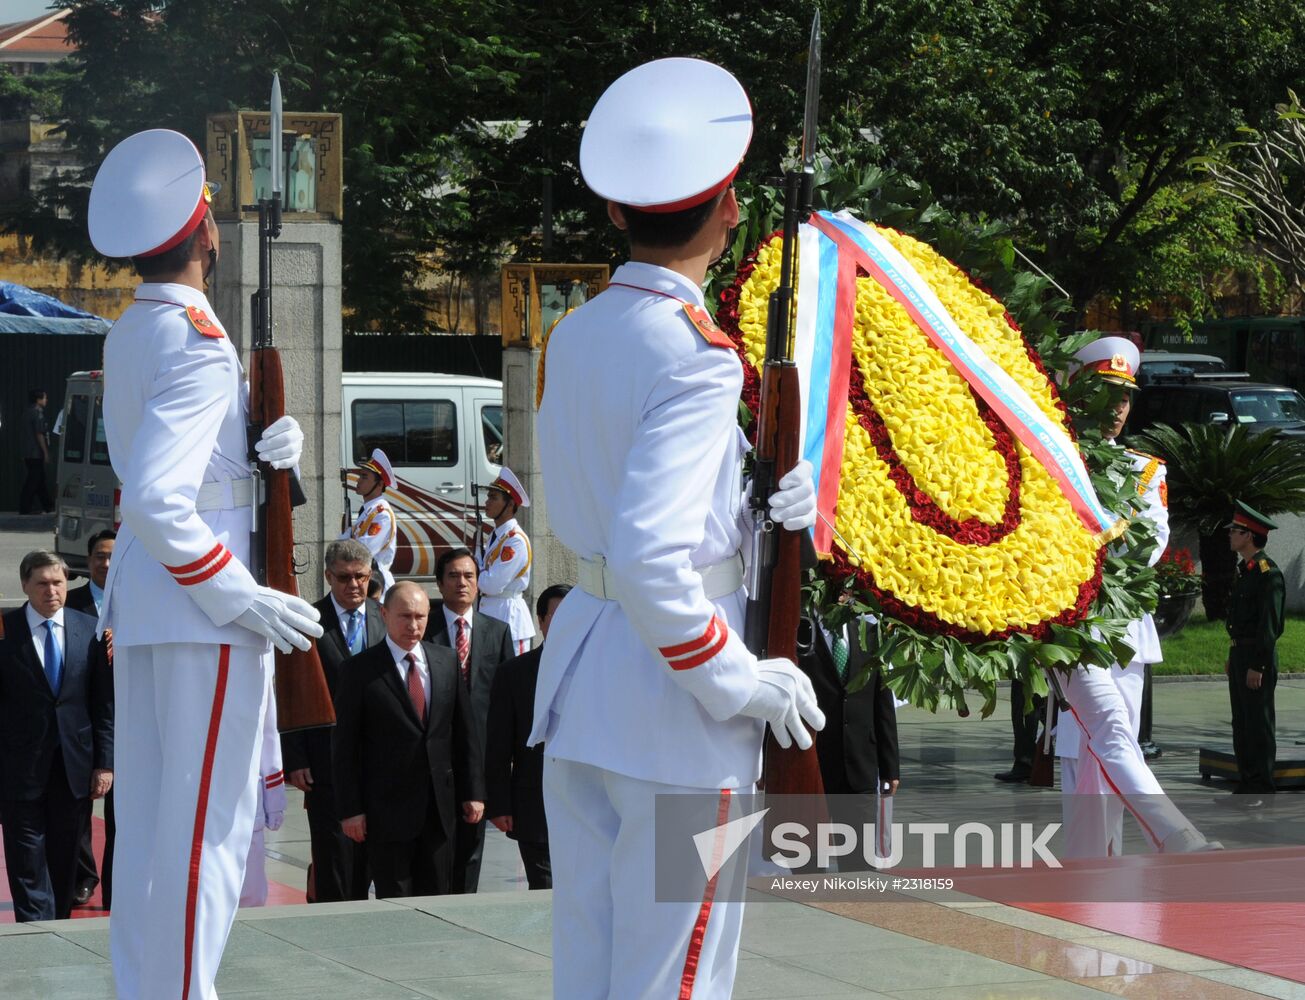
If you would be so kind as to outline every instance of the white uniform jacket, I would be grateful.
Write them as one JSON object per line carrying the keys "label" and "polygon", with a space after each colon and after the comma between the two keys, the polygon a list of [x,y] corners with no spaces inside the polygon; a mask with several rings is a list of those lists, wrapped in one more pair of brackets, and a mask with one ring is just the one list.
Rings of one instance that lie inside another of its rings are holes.
{"label": "white uniform jacket", "polygon": [[365,502],[360,509],[354,523],[349,530],[341,534],[340,539],[352,538],[362,543],[371,553],[382,573],[384,590],[388,591],[393,586],[394,578],[390,568],[394,560],[397,548],[397,526],[392,509],[383,495]]}
{"label": "white uniform jacket", "polygon": [[535,635],[533,620],[523,595],[529,585],[532,559],[531,549],[528,537],[514,518],[498,526],[487,541],[480,572],[478,587],[481,595],[480,611],[508,624],[514,642],[529,640]]}
{"label": "white uniform jacket", "polygon": [[548,754],[642,779],[716,789],[749,785],[759,776],[762,723],[736,715],[756,690],[756,660],[742,642],[744,590],[708,602],[698,569],[730,557],[740,548],[741,460],[747,444],[736,424],[743,369],[731,348],[712,346],[687,318],[682,302],[703,305],[701,290],[675,271],[630,262],[616,270],[611,287],[560,322],[550,338],[538,432],[549,519],[559,539],[583,559],[605,559],[614,599],[602,600],[576,587],[555,612],[541,662],[530,745],[546,740]]}
{"label": "white uniform jacket", "polygon": [[[1110,668],[1125,699],[1131,719],[1139,719],[1145,666],[1162,660],[1161,645],[1152,615],[1148,614],[1130,623],[1126,637],[1128,643],[1135,651],[1134,657],[1126,667],[1115,665]],[[1166,469],[1163,460],[1129,449],[1128,454],[1135,471],[1139,473],[1138,489],[1142,502],[1142,509],[1137,516],[1153,521],[1156,529],[1156,545],[1147,564],[1154,566],[1165,552],[1170,535],[1167,501]],[[1056,756],[1077,758],[1080,741],[1079,727],[1069,723],[1063,715],[1056,728]]]}
{"label": "white uniform jacket", "polygon": [[106,586],[100,625],[113,628],[115,644],[210,643],[269,648],[266,638],[233,622],[253,603],[257,585],[247,568],[253,519],[247,439],[248,393],[237,351],[217,320],[204,294],[186,285],[146,283],[137,287],[136,300],[110,330],[105,347],[105,428],[112,466],[123,486],[120,500],[121,526]]}

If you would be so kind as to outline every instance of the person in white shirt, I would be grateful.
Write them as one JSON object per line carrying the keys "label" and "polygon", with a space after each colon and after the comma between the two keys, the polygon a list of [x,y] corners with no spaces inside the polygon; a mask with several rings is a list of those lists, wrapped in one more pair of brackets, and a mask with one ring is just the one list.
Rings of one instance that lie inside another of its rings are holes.
{"label": "person in white shirt", "polygon": [[391,462],[380,448],[374,449],[371,456],[359,464],[354,490],[364,500],[353,525],[338,537],[342,539],[353,538],[367,547],[382,575],[383,594],[393,586],[394,580],[391,569],[397,549],[397,524],[392,507],[385,498],[385,491],[396,486]]}
{"label": "person in white shirt", "polygon": [[[759,774],[763,732],[768,723],[780,744],[807,747],[824,722],[808,677],[786,659],[760,659],[743,643],[742,462],[747,446],[737,423],[743,372],[739,356],[703,307],[706,270],[724,251],[741,215],[731,184],[752,135],[752,109],[740,82],[720,67],[695,59],[663,59],[633,69],[608,87],[588,118],[580,150],[581,174],[630,241],[631,261],[616,270],[607,289],[559,321],[548,342],[545,385],[538,420],[539,451],[550,525],[579,559],[579,582],[556,611],[540,663],[530,744],[546,743],[544,781],[553,866],[554,994],[572,1000],[604,998],[728,997],[733,986],[744,903],[724,897],[699,867],[693,900],[656,901],[656,803],[680,792],[710,804],[712,817],[730,816],[734,793],[750,793]],[[771,519],[786,530],[806,530],[816,519],[810,464],[800,463],[782,474],[770,505]]]}
{"label": "person in white shirt", "polygon": [[[1161,661],[1160,642],[1150,613],[1130,624],[1126,640],[1135,652],[1129,664],[1112,664],[1109,669],[1078,665],[1060,682],[1070,710],[1061,712],[1056,728],[1056,753],[1060,757],[1066,857],[1116,857],[1123,851],[1123,813],[1129,811],[1152,849],[1170,854],[1209,850],[1220,846],[1207,840],[1173,804],[1146,763],[1137,738],[1145,664]],[[1123,432],[1141,358],[1136,346],[1124,337],[1102,337],[1076,353],[1077,366],[1070,378],[1091,377],[1121,386],[1123,393],[1104,432],[1110,442]],[[1157,541],[1150,555],[1150,565],[1159,560],[1169,536],[1164,462],[1131,450],[1128,455],[1139,476],[1138,488],[1142,509],[1137,515],[1153,522]]]}
{"label": "person in white shirt", "polygon": [[316,610],[305,601],[260,585],[248,568],[253,543],[254,459],[284,471],[297,466],[304,434],[292,416],[273,421],[250,449],[248,387],[240,357],[203,291],[221,250],[202,157],[189,138],[171,130],[153,129],[126,138],[105,156],[92,185],[87,216],[91,242],[106,257],[129,260],[143,280],[105,342],[103,415],[110,459],[121,485],[121,522],[99,624],[113,630],[117,745],[115,890],[109,942],[119,1000],[209,1000],[239,898],[257,802],[258,750],[273,649],[305,648],[321,633]]}
{"label": "person in white shirt", "polygon": [[523,486],[509,468],[504,465],[495,481],[487,489],[484,513],[494,521],[494,527],[486,540],[479,559],[480,571],[478,582],[480,597],[479,611],[509,625],[516,655],[527,652],[536,630],[523,594],[529,588],[532,556],[529,539],[516,520],[517,509],[530,506],[530,499]]}

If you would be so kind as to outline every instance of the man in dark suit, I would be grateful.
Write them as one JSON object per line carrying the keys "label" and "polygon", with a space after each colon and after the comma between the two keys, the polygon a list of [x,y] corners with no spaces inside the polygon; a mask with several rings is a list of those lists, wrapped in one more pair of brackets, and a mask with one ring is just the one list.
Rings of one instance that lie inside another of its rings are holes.
{"label": "man in dark suit", "polygon": [[[893,796],[900,783],[900,761],[895,708],[892,692],[883,682],[882,675],[860,643],[859,620],[831,631],[816,617],[811,618],[810,650],[799,657],[799,666],[809,675],[827,724],[816,736],[816,747],[826,794],[845,797],[831,800],[833,818],[861,830],[866,823],[876,823],[876,796]],[[867,668],[873,669],[873,677],[857,691],[851,693],[847,687]],[[864,859],[861,850],[846,858],[844,868]],[[865,623],[871,639],[876,625]]]}
{"label": "man in dark suit", "polygon": [[342,674],[336,694],[337,723],[332,737],[337,809],[344,833],[356,842],[366,841],[368,862],[378,897],[443,894],[452,890],[454,846],[459,809],[464,823],[479,823],[483,817],[483,763],[480,746],[473,737],[468,695],[458,676],[457,658],[452,651],[422,640],[430,610],[430,600],[416,583],[401,580],[387,592],[382,610],[387,632],[384,641],[350,660]]}
{"label": "man in dark suit", "polygon": [[[544,745],[526,746],[534,715],[535,690],[542,650],[542,645],[500,665],[493,681],[488,718],[485,764],[486,780],[486,814],[495,827],[517,841],[530,889],[550,889],[552,884],[542,783],[543,775]],[[545,640],[553,613],[571,588],[560,584],[547,587],[538,598],[536,608],[541,637]]]}
{"label": "man in dark suit", "polygon": [[95,620],[66,608],[66,569],[59,555],[38,550],[25,555],[20,566],[21,583],[28,600],[24,606],[4,615],[0,643],[0,819],[8,878],[16,921],[67,919],[73,904],[78,847],[89,812],[88,797],[101,798],[112,786],[113,702],[103,643],[95,636]]}
{"label": "man in dark suit", "polygon": [[[505,623],[474,610],[479,569],[469,549],[460,548],[444,553],[437,562],[436,574],[442,600],[432,604],[425,640],[454,649],[462,681],[469,693],[474,736],[478,752],[483,761],[491,688],[498,666],[516,655],[509,628]],[[454,893],[473,893],[477,890],[482,859],[485,825],[483,819],[474,825],[458,824],[454,866]]]}
{"label": "man in dark suit", "polygon": [[[310,903],[367,899],[369,881],[364,844],[353,841],[343,833],[336,813],[335,786],[331,755],[332,729],[326,727],[284,734],[281,738],[283,765],[288,783],[304,792],[310,828],[311,850]],[[386,633],[379,603],[366,597],[372,573],[370,552],[357,540],[349,539],[330,542],[326,550],[324,575],[330,592],[315,604],[325,633],[316,642],[326,681],[334,698],[348,659],[383,641]]]}
{"label": "man in dark suit", "polygon": [[[104,589],[116,539],[116,530],[104,529],[92,535],[87,544],[89,578],[86,585],[68,590],[65,607],[98,619],[104,594]],[[90,812],[79,849],[77,880],[74,904],[79,907],[86,904],[101,881],[96,865],[92,846]],[[105,844],[102,868],[103,874],[102,902],[105,910],[111,907],[111,870],[116,827],[113,814],[113,796],[111,791],[104,799]],[[106,633],[111,643],[111,629]]]}

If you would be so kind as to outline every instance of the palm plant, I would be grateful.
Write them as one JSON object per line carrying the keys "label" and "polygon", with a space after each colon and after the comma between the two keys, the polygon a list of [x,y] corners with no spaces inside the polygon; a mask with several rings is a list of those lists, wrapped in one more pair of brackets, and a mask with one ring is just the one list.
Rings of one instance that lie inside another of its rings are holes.
{"label": "palm plant", "polygon": [[1203,578],[1202,596],[1208,618],[1225,619],[1237,559],[1229,548],[1226,528],[1238,498],[1265,515],[1305,512],[1305,448],[1298,440],[1280,436],[1278,429],[1252,430],[1244,425],[1185,424],[1179,427],[1160,424],[1132,437],[1130,445],[1166,459],[1170,518],[1175,527],[1194,529],[1198,535]]}

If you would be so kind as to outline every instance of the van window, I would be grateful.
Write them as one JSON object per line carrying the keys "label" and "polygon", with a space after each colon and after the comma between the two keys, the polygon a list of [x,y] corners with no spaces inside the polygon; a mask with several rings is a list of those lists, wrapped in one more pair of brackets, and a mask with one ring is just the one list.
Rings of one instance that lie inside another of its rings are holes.
{"label": "van window", "polygon": [[369,456],[374,448],[381,448],[394,466],[452,466],[458,463],[458,436],[456,406],[451,400],[356,400],[352,405],[353,441],[353,461],[355,465]]}
{"label": "van window", "polygon": [[487,405],[481,408],[481,425],[486,459],[491,463],[497,465],[503,465],[503,430],[502,405]]}
{"label": "van window", "polygon": [[103,397],[96,397],[94,404],[94,417],[92,425],[92,436],[90,444],[90,460],[92,464],[106,466],[110,464],[110,458],[103,414]]}
{"label": "van window", "polygon": [[63,458],[64,462],[81,463],[84,459],[88,412],[89,396],[82,394],[72,395],[71,401],[67,408],[62,432]]}

